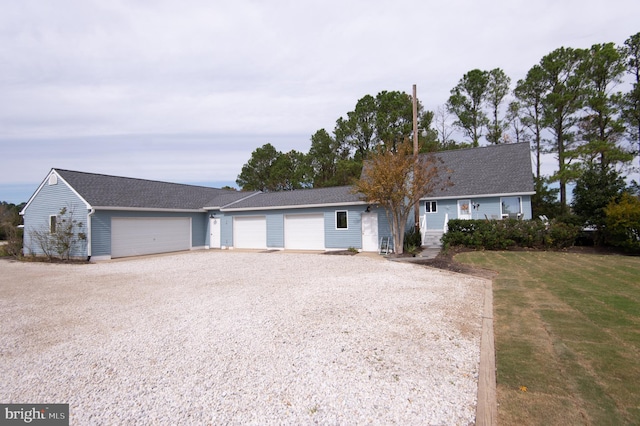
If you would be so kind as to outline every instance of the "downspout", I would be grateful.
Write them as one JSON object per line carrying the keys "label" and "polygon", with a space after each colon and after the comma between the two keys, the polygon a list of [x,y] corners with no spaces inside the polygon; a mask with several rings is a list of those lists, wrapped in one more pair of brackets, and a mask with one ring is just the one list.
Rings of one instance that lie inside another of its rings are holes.
{"label": "downspout", "polygon": [[95,209],[91,208],[89,211],[87,218],[87,226],[88,230],[87,235],[87,261],[90,261],[92,254],[92,233],[91,218],[94,213],[95,213]]}

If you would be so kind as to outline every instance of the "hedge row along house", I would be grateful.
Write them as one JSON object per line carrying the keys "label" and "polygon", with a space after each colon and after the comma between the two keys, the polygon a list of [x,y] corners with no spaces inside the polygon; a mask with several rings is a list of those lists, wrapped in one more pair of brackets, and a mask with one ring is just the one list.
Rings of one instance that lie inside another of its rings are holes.
{"label": "hedge row along house", "polygon": [[[197,249],[248,249],[341,250],[350,248],[375,252],[379,250],[381,238],[390,237],[388,220],[383,209],[366,201],[349,186],[265,193],[261,192],[239,192],[206,187],[74,171],[54,168],[47,175],[21,212],[24,218],[24,254],[43,255],[42,251],[34,237],[35,232],[46,230],[53,231],[63,209],[79,224],[76,231],[86,237],[73,248],[72,257],[96,260]],[[439,245],[449,219],[498,219],[509,218],[531,219],[531,197],[534,193],[530,152],[527,142],[441,152],[437,154],[450,171],[452,185],[419,201],[422,245]]]}

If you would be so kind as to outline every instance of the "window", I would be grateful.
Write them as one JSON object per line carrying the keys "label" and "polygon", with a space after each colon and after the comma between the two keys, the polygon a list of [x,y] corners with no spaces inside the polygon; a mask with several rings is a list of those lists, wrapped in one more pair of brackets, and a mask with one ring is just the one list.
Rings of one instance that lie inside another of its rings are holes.
{"label": "window", "polygon": [[56,175],[52,173],[49,177],[48,185],[57,185],[57,175]]}
{"label": "window", "polygon": [[51,234],[55,234],[56,233],[57,217],[58,216],[53,215],[49,217],[49,221],[50,231]]}
{"label": "window", "polygon": [[425,206],[426,210],[426,213],[436,213],[437,211],[437,202],[435,201],[427,201]]}
{"label": "window", "polygon": [[522,216],[521,197],[505,197],[501,199],[501,214],[503,218],[519,218]]}
{"label": "window", "polygon": [[336,211],[336,229],[348,229],[348,215],[347,211]]}

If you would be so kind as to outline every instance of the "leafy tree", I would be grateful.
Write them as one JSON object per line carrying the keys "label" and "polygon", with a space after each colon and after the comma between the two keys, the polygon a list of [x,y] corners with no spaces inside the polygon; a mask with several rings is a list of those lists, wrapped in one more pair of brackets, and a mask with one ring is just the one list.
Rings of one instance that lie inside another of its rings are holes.
{"label": "leafy tree", "polygon": [[625,184],[624,180],[616,170],[611,168],[602,168],[598,165],[592,164],[585,169],[580,177],[576,181],[576,185],[573,192],[574,199],[572,205],[574,213],[581,219],[583,224],[587,226],[594,226],[597,233],[595,243],[602,243],[604,235],[603,232],[605,225],[605,209],[610,202],[617,200],[625,188]]}
{"label": "leafy tree", "polygon": [[336,141],[325,129],[319,129],[311,138],[311,147],[309,151],[310,164],[313,172],[313,186],[317,187],[332,186],[332,180],[336,172],[338,157]]}
{"label": "leafy tree", "polygon": [[623,109],[623,117],[627,126],[628,131],[632,140],[638,143],[638,148],[637,153],[640,157],[640,32],[628,38],[625,42],[623,51],[626,62],[627,70],[633,77],[632,89],[622,98]]}
{"label": "leafy tree", "polygon": [[411,96],[403,92],[393,91],[381,91],[376,97],[376,104],[377,108],[376,117],[376,132],[379,140],[389,148],[395,151],[400,143],[411,134],[413,127],[413,105]]}
{"label": "leafy tree", "polygon": [[505,127],[504,123],[499,118],[499,108],[505,98],[509,93],[510,79],[501,68],[495,68],[487,73],[488,81],[487,79],[486,101],[491,110],[492,115],[492,119],[489,125],[486,138],[490,143],[497,144],[501,141]]}
{"label": "leafy tree", "polygon": [[562,213],[558,199],[559,188],[552,188],[548,186],[548,181],[543,177],[537,178],[539,177],[534,176],[534,182],[535,194],[533,195],[531,200],[532,204],[532,211],[533,217],[546,216],[549,220],[557,217]]}
{"label": "leafy tree", "polygon": [[412,143],[407,139],[396,147],[395,152],[382,146],[377,149],[376,153],[370,156],[362,176],[354,185],[354,190],[362,193],[367,201],[372,204],[378,204],[384,208],[390,226],[395,248],[398,254],[402,254],[406,224],[409,216],[413,211],[414,207],[422,197],[433,193],[438,189],[443,188],[450,183],[449,179],[441,162],[434,154],[423,154],[415,160]]}
{"label": "leafy tree", "polygon": [[591,163],[597,161],[603,170],[613,164],[630,161],[633,157],[618,145],[625,131],[624,123],[620,116],[620,95],[611,91],[620,83],[625,72],[624,58],[620,50],[615,47],[613,43],[593,45],[583,60],[582,71],[585,87],[585,113],[580,122],[580,134],[586,143],[578,149],[582,160]]}
{"label": "leafy tree", "polygon": [[271,167],[269,177],[269,190],[274,191],[293,190],[306,188],[311,186],[310,175],[311,169],[308,164],[308,160],[306,155],[295,150],[292,150],[286,153],[280,153]]}
{"label": "leafy tree", "polygon": [[253,151],[250,159],[242,168],[241,172],[236,181],[242,190],[247,191],[268,191],[271,189],[270,184],[270,179],[271,168],[280,154],[272,144],[268,143]]}
{"label": "leafy tree", "polygon": [[454,114],[458,119],[453,124],[461,129],[467,137],[471,139],[473,146],[479,146],[479,141],[482,135],[482,129],[488,122],[486,115],[483,111],[482,107],[486,94],[489,82],[488,72],[477,69],[474,69],[465,74],[456,86],[451,91],[451,95],[447,102],[447,108],[450,113]]}
{"label": "leafy tree", "polygon": [[310,186],[310,170],[305,155],[294,150],[284,153],[277,151],[273,145],[267,143],[253,152],[249,161],[244,165],[236,183],[245,191],[259,191],[268,192],[286,190],[299,189]]}
{"label": "leafy tree", "polygon": [[539,180],[542,178],[541,173],[541,158],[543,151],[542,139],[543,119],[543,99],[548,90],[548,83],[545,77],[545,73],[540,65],[534,65],[527,73],[526,78],[518,81],[514,93],[520,104],[521,122],[529,130],[532,135],[533,150],[535,155],[536,170],[535,177]]}
{"label": "leafy tree", "polygon": [[334,132],[336,140],[339,146],[349,146],[355,150],[355,159],[361,161],[367,156],[370,151],[377,143],[376,125],[377,109],[376,99],[372,95],[367,95],[357,101],[354,111],[348,112],[346,120],[341,117],[337,121]]}
{"label": "leafy tree", "polygon": [[576,156],[574,142],[574,127],[578,120],[577,113],[583,107],[584,93],[584,81],[580,67],[586,54],[586,50],[561,47],[543,57],[540,63],[543,82],[550,89],[545,94],[542,100],[543,114],[542,124],[550,130],[554,138],[549,143],[551,152],[555,153],[558,161],[558,169],[551,179],[559,182],[561,209],[567,210],[567,195],[566,186],[568,182],[576,178],[579,173],[570,165]]}
{"label": "leafy tree", "polygon": [[522,118],[521,110],[522,110],[521,104],[517,101],[511,101],[508,106],[505,118],[505,122],[506,126],[511,128],[515,137],[515,143],[525,142],[529,140],[529,136],[526,132],[526,127]]}

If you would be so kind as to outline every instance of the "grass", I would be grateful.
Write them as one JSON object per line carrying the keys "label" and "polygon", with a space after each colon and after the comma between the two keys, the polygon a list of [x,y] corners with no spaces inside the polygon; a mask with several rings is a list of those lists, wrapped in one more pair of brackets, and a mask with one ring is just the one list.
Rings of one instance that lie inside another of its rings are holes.
{"label": "grass", "polygon": [[552,252],[484,252],[464,253],[455,256],[458,262],[490,269],[500,273],[493,280],[498,410],[499,424],[640,425],[640,258]]}

